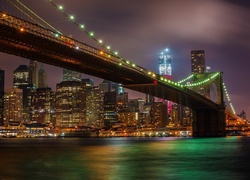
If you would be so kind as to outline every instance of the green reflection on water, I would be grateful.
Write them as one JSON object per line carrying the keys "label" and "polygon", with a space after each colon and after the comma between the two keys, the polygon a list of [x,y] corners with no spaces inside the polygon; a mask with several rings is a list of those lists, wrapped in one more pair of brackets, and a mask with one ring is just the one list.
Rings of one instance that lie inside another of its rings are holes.
{"label": "green reflection on water", "polygon": [[60,139],[52,141],[50,139],[40,140],[32,140],[31,146],[26,140],[13,141],[12,143],[3,145],[0,151],[2,156],[0,166],[0,179],[27,179],[31,178],[40,179],[112,179],[116,180],[129,179],[235,179],[244,178],[247,174],[244,159],[247,155],[248,145],[246,152],[242,150],[242,140],[236,137],[230,138],[216,138],[184,139],[162,138],[140,139],[123,138],[117,139]]}

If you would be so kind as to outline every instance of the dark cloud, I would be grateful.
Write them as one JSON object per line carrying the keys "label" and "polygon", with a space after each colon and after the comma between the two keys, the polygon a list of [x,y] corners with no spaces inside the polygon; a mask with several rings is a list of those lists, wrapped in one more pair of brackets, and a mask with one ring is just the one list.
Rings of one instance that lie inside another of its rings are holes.
{"label": "dark cloud", "polygon": [[[68,1],[54,0],[55,3],[64,5],[65,12],[75,15],[77,21],[85,24],[87,29],[95,32],[95,36],[102,39],[114,49],[118,51],[123,58],[131,60],[140,65],[156,72],[158,72],[157,62],[160,51],[169,46],[173,55],[173,77],[176,81],[189,75],[191,71],[190,55],[190,51],[194,49],[204,49],[206,52],[206,63],[210,66],[212,71],[222,71],[224,74],[224,80],[226,84],[233,103],[237,112],[245,110],[250,117],[250,103],[247,98],[249,95],[250,83],[245,79],[250,76],[249,68],[250,64],[250,22],[249,0],[236,1],[232,0],[171,0],[128,0],[124,1],[110,0],[72,0]],[[52,7],[48,1],[37,1],[23,0],[21,1],[65,34],[85,42],[95,45],[84,33],[79,31],[78,28],[67,21],[64,16]],[[1,62],[0,68],[12,69],[7,73],[11,76],[12,71],[17,67],[19,63],[24,63],[28,64],[28,60],[8,55],[0,54]],[[61,69],[50,66],[46,66],[49,77],[56,77],[50,80],[49,85],[55,88],[55,84],[61,81]],[[3,4],[8,1],[0,0],[1,7],[13,12],[10,5]],[[6,59],[10,59],[17,64],[11,65],[5,62]],[[11,86],[11,80],[6,84]],[[16,13],[13,15],[19,15],[22,13]],[[96,79],[96,83],[102,80]],[[134,93],[130,96],[135,97]]]}

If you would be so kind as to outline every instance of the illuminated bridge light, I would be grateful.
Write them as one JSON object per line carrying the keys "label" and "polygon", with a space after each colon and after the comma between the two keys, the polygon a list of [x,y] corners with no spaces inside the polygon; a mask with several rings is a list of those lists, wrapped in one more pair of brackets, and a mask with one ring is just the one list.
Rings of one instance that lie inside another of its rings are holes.
{"label": "illuminated bridge light", "polygon": [[109,50],[110,48],[110,46],[105,47]]}
{"label": "illuminated bridge light", "polygon": [[92,38],[94,36],[94,32],[90,32],[89,34]]}
{"label": "illuminated bridge light", "polygon": [[109,58],[112,56],[108,55]]}
{"label": "illuminated bridge light", "polygon": [[98,40],[98,41],[101,45],[103,42],[102,40]]}
{"label": "illuminated bridge light", "polygon": [[163,81],[165,79],[162,77],[159,79]]}
{"label": "illuminated bridge light", "polygon": [[122,66],[122,63],[119,63],[120,66]]}
{"label": "illuminated bridge light", "polygon": [[133,64],[131,65],[134,67],[137,65]]}
{"label": "illuminated bridge light", "polygon": [[1,15],[4,17],[6,17],[6,14]]}
{"label": "illuminated bridge light", "polygon": [[77,45],[76,47],[77,51],[79,48]]}
{"label": "illuminated bridge light", "polygon": [[20,28],[20,31],[23,32],[24,30],[24,28]]}
{"label": "illuminated bridge light", "polygon": [[128,64],[130,64],[130,62],[128,61],[125,62]]}
{"label": "illuminated bridge light", "polygon": [[101,52],[100,50],[100,54],[103,54],[102,50]]}
{"label": "illuminated bridge light", "polygon": [[59,34],[55,34],[55,37],[59,37]]}
{"label": "illuminated bridge light", "polygon": [[149,70],[148,74],[150,75],[151,73]]}
{"label": "illuminated bridge light", "polygon": [[74,20],[74,16],[72,14],[70,17],[71,20]]}
{"label": "illuminated bridge light", "polygon": [[57,9],[63,10],[63,6],[61,5],[57,7],[59,8]]}
{"label": "illuminated bridge light", "polygon": [[114,52],[115,55],[118,55],[118,52]]}
{"label": "illuminated bridge light", "polygon": [[83,29],[84,27],[84,25],[80,25],[80,28]]}
{"label": "illuminated bridge light", "polygon": [[152,74],[153,77],[155,77],[155,74]]}

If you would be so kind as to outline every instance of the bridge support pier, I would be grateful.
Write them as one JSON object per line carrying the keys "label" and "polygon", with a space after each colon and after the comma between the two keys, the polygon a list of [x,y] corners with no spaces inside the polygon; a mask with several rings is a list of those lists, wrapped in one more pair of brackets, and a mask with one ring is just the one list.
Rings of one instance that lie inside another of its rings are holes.
{"label": "bridge support pier", "polygon": [[192,124],[193,128],[193,137],[222,137],[226,136],[226,131],[225,112],[225,108],[220,108],[216,110],[206,109],[193,110],[193,120]]}

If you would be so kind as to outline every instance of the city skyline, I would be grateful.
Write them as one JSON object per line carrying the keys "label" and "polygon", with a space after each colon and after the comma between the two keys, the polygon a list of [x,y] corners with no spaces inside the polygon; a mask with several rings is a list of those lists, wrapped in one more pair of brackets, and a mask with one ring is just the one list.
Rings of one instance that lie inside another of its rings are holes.
{"label": "city skyline", "polygon": [[[197,1],[162,1],[158,0],[153,3],[149,1],[135,1],[131,7],[131,1],[123,2],[122,6],[117,2],[113,0],[107,0],[102,2],[96,1],[81,1],[77,0],[69,2],[63,2],[58,0],[54,2],[63,5],[67,13],[73,13],[78,21],[84,23],[87,29],[94,31],[96,36],[101,38],[110,44],[111,48],[119,51],[119,55],[134,62],[139,65],[158,73],[158,57],[161,51],[166,48],[170,49],[173,56],[173,80],[177,81],[191,74],[191,50],[202,49],[206,51],[206,65],[210,66],[212,71],[222,71],[224,74],[224,79],[232,102],[238,115],[243,109],[247,114],[247,118],[250,114],[250,103],[247,98],[249,93],[250,84],[243,81],[250,75],[248,70],[249,48],[249,12],[250,4],[246,1],[237,2],[224,0],[218,1],[205,1],[197,3]],[[40,16],[45,19],[65,34],[81,41],[93,43],[84,33],[80,31],[59,12],[51,6],[50,2],[44,1],[34,3],[29,1],[29,7]],[[13,56],[6,54],[0,53],[0,68],[5,70],[5,77],[11,77],[14,70],[21,64],[29,65],[29,60]],[[49,80],[48,86],[54,89],[56,84],[62,81],[62,68],[45,65],[45,69]],[[6,83],[5,89],[12,87],[12,77]],[[93,77],[95,85],[103,81]],[[7,7],[2,0],[0,3],[2,8]],[[22,0],[24,4],[28,5],[28,1]],[[84,74],[83,78],[87,77],[91,77]],[[138,93],[134,93],[135,98]]]}

